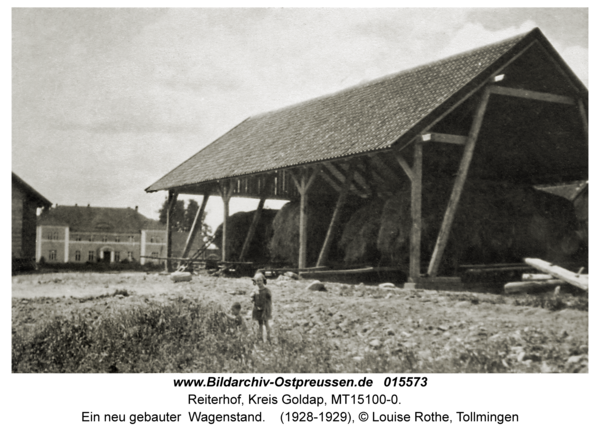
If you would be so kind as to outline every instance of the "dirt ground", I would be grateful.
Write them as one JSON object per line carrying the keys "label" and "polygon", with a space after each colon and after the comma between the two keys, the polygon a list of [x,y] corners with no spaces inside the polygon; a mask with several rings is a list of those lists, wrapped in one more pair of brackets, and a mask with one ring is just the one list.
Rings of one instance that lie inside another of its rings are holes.
{"label": "dirt ground", "polygon": [[[275,338],[280,330],[296,333],[300,339],[306,333],[326,338],[343,354],[359,361],[368,352],[384,351],[392,353],[410,348],[423,360],[436,358],[459,346],[467,351],[503,339],[511,342],[510,350],[500,355],[513,371],[586,372],[588,348],[588,312],[570,308],[556,310],[522,305],[523,296],[494,295],[490,294],[394,288],[381,288],[377,286],[325,283],[327,291],[315,292],[305,289],[312,280],[295,280],[285,277],[267,281],[273,296],[273,330]],[[139,273],[41,273],[12,277],[12,327],[28,329],[53,315],[74,312],[99,316],[110,309],[128,308],[151,299],[166,301],[179,296],[213,302],[227,310],[234,301],[240,302],[249,324],[251,308],[250,298],[253,288],[250,278],[227,278],[204,275],[195,276],[191,282],[174,283],[167,275]],[[130,296],[96,297],[125,289]],[[577,300],[572,295],[562,294],[566,306]],[[554,354],[551,361],[547,356],[548,352]]]}

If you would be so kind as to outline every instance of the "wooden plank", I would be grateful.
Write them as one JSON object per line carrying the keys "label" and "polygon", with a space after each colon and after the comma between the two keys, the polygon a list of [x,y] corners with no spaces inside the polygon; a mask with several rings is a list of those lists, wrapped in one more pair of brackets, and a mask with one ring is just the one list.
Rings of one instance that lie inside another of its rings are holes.
{"label": "wooden plank", "polygon": [[563,268],[540,259],[532,258],[525,258],[524,261],[529,265],[547,274],[551,275],[572,285],[580,288],[587,291],[589,287],[588,275],[579,274],[567,270]]}
{"label": "wooden plank", "polygon": [[546,102],[558,103],[570,105],[575,105],[575,100],[570,97],[528,90],[497,86],[489,86],[489,88],[491,93],[500,95],[524,98]]}
{"label": "wooden plank", "polygon": [[508,283],[504,285],[504,289],[505,293],[514,293],[525,292],[529,290],[538,289],[553,289],[560,285],[564,285],[566,283],[559,279],[549,279],[551,280],[537,281],[515,282]]}
{"label": "wooden plank", "polygon": [[451,144],[461,145],[465,145],[469,137],[466,136],[450,134],[436,133],[425,133],[419,137],[418,141],[423,142],[431,142]]}
{"label": "wooden plank", "polygon": [[353,179],[356,162],[355,160],[351,160],[346,176],[345,181],[337,201],[328,229],[317,263],[317,266],[324,266],[332,243],[335,229],[339,221],[341,214],[341,210],[345,203],[346,197]]}
{"label": "wooden plank", "polygon": [[473,155],[477,139],[483,120],[490,94],[489,86],[483,90],[480,102],[477,108],[469,135],[469,139],[465,147],[455,182],[444,217],[428,269],[428,275],[433,276],[437,275],[443,254],[448,241],[451,230],[454,217],[457,209]]}
{"label": "wooden plank", "polygon": [[204,213],[210,194],[205,194],[203,198],[202,204],[198,210],[189,233],[184,249],[182,253],[182,257],[187,257],[198,232],[201,231],[202,225],[202,217]]}
{"label": "wooden plank", "polygon": [[421,254],[421,242],[422,220],[421,216],[422,192],[422,144],[415,141],[414,148],[414,154],[412,172],[413,176],[411,186],[411,216],[412,222],[411,226],[410,241],[409,272],[409,281],[416,281],[420,276]]}
{"label": "wooden plank", "polygon": [[414,180],[414,174],[412,169],[408,163],[400,153],[399,151],[393,151],[393,153],[397,161],[408,177],[411,182]]}
{"label": "wooden plank", "polygon": [[[177,203],[178,194],[172,190],[168,190],[168,197],[167,220],[166,226],[167,234],[166,239],[167,243],[166,248],[166,253],[167,257],[171,257],[172,251],[172,231],[173,221],[172,214],[176,201]],[[165,261],[165,269],[168,273],[172,271],[172,267],[169,261]]]}

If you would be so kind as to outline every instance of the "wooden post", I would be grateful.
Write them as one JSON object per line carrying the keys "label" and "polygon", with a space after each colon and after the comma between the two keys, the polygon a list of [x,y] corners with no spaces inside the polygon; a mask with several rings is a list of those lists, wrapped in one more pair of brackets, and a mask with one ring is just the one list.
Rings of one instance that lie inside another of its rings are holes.
{"label": "wooden post", "polygon": [[482,124],[490,93],[489,87],[485,87],[480,102],[477,108],[465,148],[446,211],[428,269],[428,275],[433,277],[437,275],[443,254],[448,241],[451,230],[454,217],[457,209],[473,155],[476,142]]}
{"label": "wooden post", "polygon": [[228,224],[227,221],[229,214],[229,204],[230,200],[233,190],[233,181],[226,181],[223,185],[219,184],[219,188],[221,196],[223,201],[224,209],[224,213],[222,229],[223,230],[222,239],[222,261],[227,261],[229,256],[227,249],[227,228]]}
{"label": "wooden post", "polygon": [[[204,212],[210,195],[206,193],[203,198],[202,204],[198,210],[194,220],[183,251],[181,257],[186,258],[196,237],[197,233],[201,231]],[[178,264],[181,265],[181,262]]]}
{"label": "wooden post", "polygon": [[422,221],[421,215],[422,189],[422,142],[418,140],[414,142],[413,168],[408,163],[398,151],[394,152],[395,158],[404,171],[411,182],[411,226],[410,239],[409,262],[409,282],[416,283],[420,276],[421,254],[421,243]]}
{"label": "wooden post", "polygon": [[172,269],[171,261],[168,259],[171,258],[172,252],[172,228],[173,222],[172,213],[178,198],[178,194],[172,190],[168,190],[168,195],[167,222],[167,231],[166,242],[167,240],[166,253],[167,259],[165,263],[165,270],[170,273]]}
{"label": "wooden post", "polygon": [[317,267],[325,265],[333,238],[334,230],[339,220],[341,213],[341,209],[345,202],[348,191],[352,182],[355,169],[356,161],[353,159],[350,163],[343,186],[337,201],[324,242],[317,263]]}
{"label": "wooden post", "polygon": [[255,212],[251,225],[249,229],[239,256],[239,261],[242,262],[247,254],[251,242],[253,238],[264,207],[264,204],[268,195],[269,189],[272,184],[271,178],[263,179],[264,184],[261,185],[261,197],[256,211]]}
{"label": "wooden post", "polygon": [[296,185],[301,197],[300,205],[299,232],[299,254],[298,267],[302,269],[306,268],[306,257],[307,235],[307,228],[308,222],[307,207],[308,191],[320,169],[315,168],[312,174],[309,176],[305,167],[301,173],[300,179],[297,179],[292,172],[292,177]]}
{"label": "wooden post", "polygon": [[422,202],[422,144],[418,142],[414,142],[414,158],[412,170],[411,195],[411,217],[412,221],[410,237],[409,275],[409,282],[417,282],[421,272],[421,243],[422,221],[422,211],[421,213]]}

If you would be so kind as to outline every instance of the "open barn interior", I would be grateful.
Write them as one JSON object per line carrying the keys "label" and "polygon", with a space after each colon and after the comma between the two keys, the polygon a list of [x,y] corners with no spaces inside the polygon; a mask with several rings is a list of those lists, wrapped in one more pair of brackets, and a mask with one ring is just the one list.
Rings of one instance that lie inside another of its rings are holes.
{"label": "open barn interior", "polygon": [[[222,163],[224,178],[201,174],[203,165],[191,158],[147,190],[167,189],[174,198],[178,194],[221,195],[228,216],[228,201],[233,197],[260,198],[259,209],[246,215],[231,215],[219,229],[224,262],[255,263],[257,267],[278,265],[327,278],[327,272],[344,269],[349,274],[362,268],[372,269],[378,275],[417,283],[446,277],[445,283],[463,281],[469,270],[512,265],[517,273],[524,257],[537,257],[569,268],[587,266],[587,244],[572,201],[535,186],[567,184],[588,179],[587,91],[537,29],[509,45],[477,51],[371,84],[249,119],[201,152],[207,172]],[[453,69],[483,54],[498,56],[487,67],[431,103],[421,115],[416,96],[386,100],[381,119],[365,124],[364,118],[379,110],[378,99],[396,89],[392,86],[408,82],[425,96],[436,95],[435,80],[453,76]],[[255,172],[243,173],[244,166],[223,159],[235,148],[241,154],[252,147],[263,150],[262,161],[247,160]],[[397,108],[397,116],[407,118],[394,142],[388,140],[386,119],[395,117]],[[276,215],[261,210],[267,198],[289,201]],[[248,249],[254,235],[261,238],[250,255]],[[363,137],[389,141],[376,146]],[[358,109],[347,109],[346,104],[364,104]],[[311,151],[322,155],[318,161],[310,158]],[[369,93],[378,95],[372,101],[362,96]],[[296,139],[299,148],[289,148]]]}

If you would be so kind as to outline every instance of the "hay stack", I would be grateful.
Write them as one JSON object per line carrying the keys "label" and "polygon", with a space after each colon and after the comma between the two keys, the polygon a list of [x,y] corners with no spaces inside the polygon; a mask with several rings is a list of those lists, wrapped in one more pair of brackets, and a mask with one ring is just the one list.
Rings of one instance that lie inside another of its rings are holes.
{"label": "hay stack", "polygon": [[345,225],[342,236],[339,242],[339,247],[344,251],[344,260],[345,265],[371,264],[379,262],[380,254],[377,248],[377,238],[380,227],[383,208],[385,201],[380,199],[376,199],[371,201],[356,211]]}
{"label": "hay stack", "polygon": [[[281,208],[273,222],[273,236],[269,245],[269,250],[273,261],[284,262],[294,266],[298,266],[299,244],[299,234],[300,204],[297,200],[288,203]],[[312,200],[307,207],[308,218],[307,235],[307,266],[315,265],[324,242],[334,209],[331,201],[321,202]],[[341,211],[339,222],[334,232],[332,244],[328,258],[328,265],[334,264],[342,260],[344,252],[339,249],[338,244],[343,232],[343,228],[353,213],[363,204],[362,200],[350,196]]]}
{"label": "hay stack", "polygon": [[[253,238],[245,258],[246,261],[259,262],[268,262],[269,256],[268,245],[273,233],[272,226],[273,220],[277,214],[277,210],[263,209]],[[256,211],[251,211],[247,212],[238,212],[228,217],[228,232],[227,245],[231,261],[237,261]],[[213,243],[219,247],[222,247],[222,223],[216,229]]]}
{"label": "hay stack", "polygon": [[[528,187],[478,181],[466,182],[444,257],[443,269],[453,268],[457,263],[484,263],[517,262],[528,256],[537,257],[556,262],[567,258],[577,250],[578,246],[575,233],[577,223],[572,205],[568,200]],[[384,204],[377,241],[377,246],[385,264],[408,264],[411,222],[410,207],[410,188],[408,184]],[[422,257],[426,261],[432,254],[452,187],[452,180],[439,180],[424,182],[422,201]]]}
{"label": "hay stack", "polygon": [[[273,221],[273,236],[269,245],[270,254],[273,261],[284,262],[297,266],[299,253],[299,234],[300,204],[297,200],[286,204],[280,209]],[[311,203],[307,208],[308,219],[307,234],[307,264],[313,264],[316,262],[326,234],[333,210],[329,206]]]}

